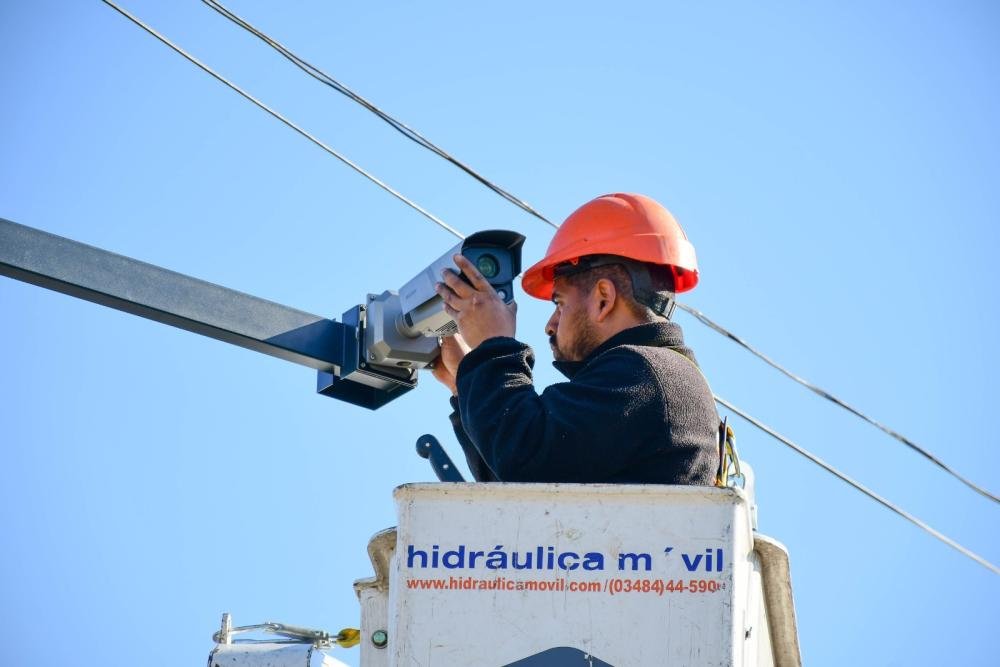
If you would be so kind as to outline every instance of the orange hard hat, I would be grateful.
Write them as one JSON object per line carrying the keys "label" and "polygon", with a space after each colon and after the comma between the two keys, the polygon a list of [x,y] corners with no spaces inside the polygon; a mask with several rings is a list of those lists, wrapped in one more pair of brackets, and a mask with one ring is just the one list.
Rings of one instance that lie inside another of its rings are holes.
{"label": "orange hard hat", "polygon": [[642,262],[670,267],[674,280],[674,291],[678,293],[693,289],[699,280],[694,246],[688,241],[683,230],[668,210],[653,199],[643,195],[615,193],[599,197],[585,204],[571,214],[556,232],[543,259],[528,269],[522,279],[522,287],[527,294],[546,300],[551,299],[556,267],[567,262],[575,263],[582,257],[592,255],[615,255]]}

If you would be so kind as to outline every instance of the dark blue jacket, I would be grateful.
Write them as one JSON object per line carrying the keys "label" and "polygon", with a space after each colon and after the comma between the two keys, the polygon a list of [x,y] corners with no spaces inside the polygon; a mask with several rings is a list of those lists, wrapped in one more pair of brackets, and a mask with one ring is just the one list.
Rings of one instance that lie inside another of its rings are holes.
{"label": "dark blue jacket", "polygon": [[551,385],[539,395],[532,385],[533,351],[526,345],[506,336],[488,339],[462,359],[457,372],[458,395],[452,421],[474,477],[480,481],[613,483],[712,484],[719,461],[717,439],[719,419],[709,386],[695,364],[692,351],[684,345],[681,328],[670,321],[639,325],[621,332],[602,343],[584,361],[553,363],[570,381]]}

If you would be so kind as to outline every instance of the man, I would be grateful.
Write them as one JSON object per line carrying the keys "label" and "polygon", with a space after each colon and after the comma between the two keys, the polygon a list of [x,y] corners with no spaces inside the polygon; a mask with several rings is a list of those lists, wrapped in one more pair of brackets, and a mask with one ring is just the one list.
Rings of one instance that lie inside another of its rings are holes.
{"label": "man", "polygon": [[695,251],[670,213],[655,201],[642,195],[612,194],[595,199],[574,212],[558,230],[544,258],[526,271],[521,284],[529,295],[554,301],[555,311],[545,327],[558,368],[570,381],[549,386],[539,395],[532,385],[533,351],[514,339],[516,311],[506,306],[470,261],[458,254],[454,260],[469,282],[447,270],[437,289],[458,325],[459,335],[443,340],[441,357],[434,370],[435,377],[453,391],[453,424],[475,478],[480,481],[701,484],[712,484],[719,462],[717,439],[719,421],[712,394],[676,324],[669,321],[675,293],[691,289],[697,282]]}

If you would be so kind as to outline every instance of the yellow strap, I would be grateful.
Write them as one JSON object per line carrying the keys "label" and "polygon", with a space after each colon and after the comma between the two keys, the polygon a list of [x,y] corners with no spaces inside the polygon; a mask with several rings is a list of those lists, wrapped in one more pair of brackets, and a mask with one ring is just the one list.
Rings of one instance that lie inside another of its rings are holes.
{"label": "yellow strap", "polygon": [[338,645],[344,648],[350,648],[360,643],[360,630],[353,628],[344,628],[336,635],[335,642]]}
{"label": "yellow strap", "polygon": [[728,486],[728,471],[727,448],[727,433],[728,427],[725,420],[721,420],[718,429],[718,453],[720,458],[715,479],[715,486],[723,488]]}

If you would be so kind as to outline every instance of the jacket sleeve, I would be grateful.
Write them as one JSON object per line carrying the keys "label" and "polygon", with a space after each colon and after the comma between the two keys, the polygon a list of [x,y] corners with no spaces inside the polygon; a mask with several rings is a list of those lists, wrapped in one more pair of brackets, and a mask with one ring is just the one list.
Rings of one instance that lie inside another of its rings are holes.
{"label": "jacket sleeve", "polygon": [[[509,337],[490,338],[468,354],[459,365],[457,379],[459,405],[465,430],[488,468],[502,481],[589,482],[613,476],[628,465],[639,448],[656,434],[644,432],[655,427],[665,428],[663,394],[656,376],[640,355],[625,348],[615,348],[600,355],[574,376],[573,381],[551,385],[539,396],[532,384],[533,353],[529,347]],[[622,437],[621,426],[624,419],[631,425],[628,437]]]}
{"label": "jacket sleeve", "polygon": [[488,467],[465,430],[460,416],[457,398],[451,397],[451,402],[453,410],[449,418],[457,439],[463,450],[471,473],[475,481],[483,482],[498,481],[497,477]]}

